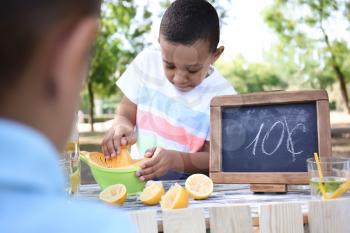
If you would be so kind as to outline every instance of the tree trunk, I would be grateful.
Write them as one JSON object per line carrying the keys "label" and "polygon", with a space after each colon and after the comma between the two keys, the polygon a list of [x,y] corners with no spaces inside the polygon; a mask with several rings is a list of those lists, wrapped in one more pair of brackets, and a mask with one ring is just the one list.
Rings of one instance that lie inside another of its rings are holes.
{"label": "tree trunk", "polygon": [[90,107],[89,111],[90,125],[91,132],[94,132],[94,101],[93,84],[90,76],[88,79],[88,91]]}
{"label": "tree trunk", "polygon": [[338,64],[334,63],[333,64],[333,68],[335,71],[337,75],[338,81],[339,79],[341,94],[343,99],[348,113],[350,114],[350,109],[348,95],[346,84],[344,73],[341,70]]}

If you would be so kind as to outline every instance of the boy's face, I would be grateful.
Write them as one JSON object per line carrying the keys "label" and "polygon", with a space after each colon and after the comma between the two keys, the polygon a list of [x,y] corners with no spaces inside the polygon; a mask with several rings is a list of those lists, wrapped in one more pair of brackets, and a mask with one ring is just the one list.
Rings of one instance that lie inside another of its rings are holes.
{"label": "boy's face", "polygon": [[214,63],[220,55],[222,51],[211,53],[209,50],[209,41],[200,40],[196,41],[193,45],[186,45],[175,43],[170,42],[165,39],[161,34],[159,40],[161,49],[163,65],[166,77],[179,91],[185,92],[190,91],[201,83],[205,78],[208,72],[210,65]]}

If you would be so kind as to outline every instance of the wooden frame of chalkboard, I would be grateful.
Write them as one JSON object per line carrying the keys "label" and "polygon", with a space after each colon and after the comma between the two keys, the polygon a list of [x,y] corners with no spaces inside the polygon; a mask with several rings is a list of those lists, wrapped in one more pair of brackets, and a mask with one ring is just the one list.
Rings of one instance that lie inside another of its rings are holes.
{"label": "wooden frame of chalkboard", "polygon": [[[243,112],[245,108],[251,109],[258,108],[267,108],[266,111],[273,111],[272,107],[279,108],[299,108],[305,111],[310,111],[315,108],[313,118],[307,122],[314,122],[314,131],[309,134],[308,138],[312,138],[316,141],[313,145],[318,153],[320,157],[331,156],[331,140],[329,112],[329,103],[327,91],[321,90],[310,90],[308,91],[286,91],[266,92],[214,97],[211,102],[211,135],[210,158],[210,176],[215,183],[246,183],[251,184],[251,189],[256,192],[270,191],[281,192],[286,192],[286,184],[308,184],[308,178],[307,171],[298,171],[298,167],[295,171],[279,171],[267,170],[266,172],[258,169],[254,171],[226,171],[230,169],[222,165],[226,157],[222,157],[226,152],[223,143],[227,134],[223,130],[223,124],[231,124],[226,122],[223,123],[223,115],[233,112],[237,109],[242,112],[237,113],[244,117]],[[252,142],[248,146],[258,142],[261,143],[258,138],[250,137],[250,139],[246,139],[244,143]],[[283,146],[290,150],[294,142],[283,142]],[[256,130],[259,134],[264,125],[260,123],[260,132],[257,124]],[[286,127],[288,131],[288,125],[284,126],[282,120],[279,127]],[[248,123],[242,123],[243,127],[250,127]],[[230,158],[235,156],[233,150],[231,150]],[[245,156],[243,150],[241,150],[239,156]],[[261,114],[259,113],[255,118],[258,119]],[[306,168],[306,162],[304,159],[303,163]],[[290,130],[288,136],[292,138]],[[264,139],[268,137],[266,132]],[[312,152],[308,157],[313,156]],[[287,119],[285,119],[285,124],[287,124]],[[232,119],[231,123],[236,121]],[[240,158],[245,160],[245,157]]]}

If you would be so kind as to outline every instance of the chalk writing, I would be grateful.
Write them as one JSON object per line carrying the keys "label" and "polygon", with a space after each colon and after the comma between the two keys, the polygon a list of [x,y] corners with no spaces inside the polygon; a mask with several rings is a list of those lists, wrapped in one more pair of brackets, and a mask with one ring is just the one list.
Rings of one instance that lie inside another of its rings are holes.
{"label": "chalk writing", "polygon": [[[263,138],[260,141],[265,124],[261,123],[260,127],[256,135],[252,141],[248,145],[245,149],[252,147],[252,155],[256,156],[258,145],[260,145],[261,151],[264,154],[269,156],[274,155],[276,151],[281,147],[286,134],[286,147],[288,152],[291,153],[292,161],[295,162],[296,156],[303,153],[303,150],[295,152],[295,145],[293,139],[293,134],[296,130],[300,130],[304,133],[306,133],[306,128],[304,123],[298,123],[290,130],[286,117],[283,117],[285,121],[277,121],[269,128],[267,130]],[[281,130],[281,134],[278,141],[275,146],[271,151],[267,151],[266,148],[267,142],[273,130]],[[258,142],[261,141],[261,144]]]}

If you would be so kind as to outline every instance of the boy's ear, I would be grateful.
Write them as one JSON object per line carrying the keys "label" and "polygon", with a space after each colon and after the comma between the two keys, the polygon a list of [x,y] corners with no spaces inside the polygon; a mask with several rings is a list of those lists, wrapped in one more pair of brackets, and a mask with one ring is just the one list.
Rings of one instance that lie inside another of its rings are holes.
{"label": "boy's ear", "polygon": [[224,46],[219,46],[221,47],[218,47],[214,53],[213,52],[211,64],[214,64],[217,60],[222,54],[224,51]]}
{"label": "boy's ear", "polygon": [[71,34],[61,50],[61,54],[59,65],[60,66],[58,72],[66,68],[74,69],[79,67],[82,62],[86,61],[87,56],[89,55],[90,49],[95,38],[98,28],[98,18],[88,18],[81,21],[75,28],[71,33]]}
{"label": "boy's ear", "polygon": [[80,23],[79,22],[76,26],[70,33],[66,41],[62,44],[57,52],[53,66],[52,75],[57,86],[59,93],[61,88],[63,88],[62,84],[65,83],[66,84],[69,79],[74,78],[82,78],[83,73],[81,71],[87,61],[92,44],[96,36],[98,28],[98,19],[93,17],[82,20]]}

